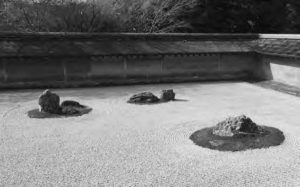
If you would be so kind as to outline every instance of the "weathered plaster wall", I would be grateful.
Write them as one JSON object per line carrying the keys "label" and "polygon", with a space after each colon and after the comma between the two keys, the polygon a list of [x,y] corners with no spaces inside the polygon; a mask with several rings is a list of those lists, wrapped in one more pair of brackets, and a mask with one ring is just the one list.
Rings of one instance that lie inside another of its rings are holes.
{"label": "weathered plaster wall", "polygon": [[270,72],[270,76],[272,80],[283,83],[291,85],[298,87],[300,87],[300,59],[291,58],[273,57],[264,57],[263,60],[266,64],[269,64]]}
{"label": "weathered plaster wall", "polygon": [[2,59],[0,63],[0,87],[56,87],[108,85],[120,84],[141,83],[172,82],[222,80],[231,80],[248,79],[253,77],[256,67],[258,63],[252,55],[248,54],[205,54],[201,55],[163,55],[141,56],[132,56],[88,57],[53,57],[49,58],[45,57],[25,58],[10,58]]}

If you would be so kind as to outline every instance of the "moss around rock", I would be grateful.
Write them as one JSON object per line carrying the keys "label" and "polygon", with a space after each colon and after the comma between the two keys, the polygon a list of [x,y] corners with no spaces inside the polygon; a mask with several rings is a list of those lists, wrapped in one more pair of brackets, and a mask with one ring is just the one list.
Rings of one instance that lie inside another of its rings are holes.
{"label": "moss around rock", "polygon": [[83,108],[78,112],[71,114],[55,114],[43,112],[40,112],[39,109],[34,109],[27,112],[27,115],[31,118],[43,119],[48,118],[57,118],[74,117],[80,116],[90,113],[92,110],[92,108],[86,107],[84,108]]}
{"label": "moss around rock", "polygon": [[207,148],[222,151],[241,151],[249,149],[267,148],[273,146],[278,146],[283,142],[285,138],[283,132],[275,128],[271,127],[263,126],[259,126],[253,123],[251,119],[245,116],[239,116],[235,118],[229,118],[215,126],[216,127],[207,128],[197,131],[190,136],[190,138],[196,145]]}

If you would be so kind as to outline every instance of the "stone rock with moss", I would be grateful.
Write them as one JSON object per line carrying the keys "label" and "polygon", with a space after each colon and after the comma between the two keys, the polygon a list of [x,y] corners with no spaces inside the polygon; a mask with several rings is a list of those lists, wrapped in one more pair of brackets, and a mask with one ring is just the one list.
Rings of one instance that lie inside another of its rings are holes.
{"label": "stone rock with moss", "polygon": [[244,135],[259,134],[263,133],[263,129],[252,121],[250,118],[244,115],[242,115],[240,116],[227,118],[227,119],[217,124],[216,127],[213,128],[213,134],[216,135],[226,137],[230,137]]}
{"label": "stone rock with moss", "polygon": [[190,138],[196,145],[207,148],[222,151],[241,151],[249,149],[253,149],[266,148],[273,146],[277,146],[281,144],[285,139],[283,132],[276,128],[272,127],[264,126],[260,126],[254,123],[249,117],[243,115],[241,116],[228,118],[225,120],[212,127],[207,127],[199,130],[193,133]]}
{"label": "stone rock with moss", "polygon": [[53,93],[49,90],[45,90],[41,96],[39,98],[39,102],[38,100],[39,105],[39,109],[34,109],[27,112],[28,116],[31,118],[36,118],[40,119],[49,118],[53,118],[79,116],[87,114],[92,111],[92,108],[88,107],[89,106],[82,105],[78,102],[69,100],[63,101],[60,106],[60,98],[57,94]]}
{"label": "stone rock with moss", "polygon": [[38,102],[39,106],[39,111],[42,112],[54,114],[59,114],[60,112],[60,98],[57,94],[53,93],[49,90],[45,90],[39,98]]}
{"label": "stone rock with moss", "polygon": [[65,107],[69,106],[76,107],[82,107],[84,106],[79,103],[80,102],[70,100],[66,100],[61,103],[61,107]]}
{"label": "stone rock with moss", "polygon": [[162,101],[170,101],[175,100],[175,94],[173,90],[171,89],[169,90],[162,90],[160,98]]}
{"label": "stone rock with moss", "polygon": [[160,101],[159,98],[152,93],[150,92],[141,92],[143,93],[136,94],[131,97],[128,101],[128,103],[145,104],[156,103]]}
{"label": "stone rock with moss", "polygon": [[61,110],[62,114],[67,115],[71,115],[78,114],[80,113],[80,109],[84,107],[85,106],[82,106],[79,102],[67,100],[65,101],[63,101],[61,105]]}

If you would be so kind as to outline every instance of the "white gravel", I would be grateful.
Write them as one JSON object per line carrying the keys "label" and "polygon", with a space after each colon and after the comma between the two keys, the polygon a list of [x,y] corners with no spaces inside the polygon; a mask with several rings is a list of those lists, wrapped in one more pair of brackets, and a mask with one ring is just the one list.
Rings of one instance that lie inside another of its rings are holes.
{"label": "white gravel", "polygon": [[[2,117],[0,125],[0,186],[214,186],[300,186],[300,98],[261,88],[245,83],[222,83],[200,84],[190,84],[113,87],[89,89],[77,89],[55,90],[64,99],[75,99],[95,109],[88,115],[76,118],[50,119],[30,119],[25,115],[26,111],[37,107],[37,98],[42,90],[0,92],[0,113]],[[259,124],[276,127],[282,130],[287,138],[281,146],[265,149],[240,152],[220,152],[199,147],[193,144],[189,139],[190,134],[203,127],[212,126],[229,116],[235,116],[242,114],[246,114]],[[177,98],[188,100],[147,106],[127,104],[126,100],[132,95],[141,91],[152,91],[157,95],[161,89],[173,88],[177,94]]]}

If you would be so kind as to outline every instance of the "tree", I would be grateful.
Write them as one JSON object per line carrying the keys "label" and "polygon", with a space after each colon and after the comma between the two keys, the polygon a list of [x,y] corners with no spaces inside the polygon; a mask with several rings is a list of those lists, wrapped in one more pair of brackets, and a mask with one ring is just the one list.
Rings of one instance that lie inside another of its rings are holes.
{"label": "tree", "polygon": [[234,33],[241,32],[239,33],[254,32],[259,33],[272,32],[279,32],[283,30],[286,22],[286,0],[218,0],[200,0],[194,11],[194,17],[192,20],[192,24],[194,28],[194,32],[219,32]]}
{"label": "tree", "polygon": [[131,1],[115,1],[115,7],[116,7],[115,11],[118,15],[122,15],[122,19],[125,26],[124,30],[128,32],[187,32],[192,30],[190,23],[187,19],[193,9],[197,3],[197,0],[145,0],[147,1],[139,0],[133,0]]}
{"label": "tree", "polygon": [[32,0],[15,0],[10,3],[10,7],[7,12],[7,16],[9,20],[9,24],[15,28],[13,30],[21,31],[38,32],[107,32],[115,30],[120,30],[115,28],[117,25],[113,19],[115,18],[110,15],[102,13],[102,8],[92,1],[91,2],[87,2],[68,0],[38,0],[40,1]]}
{"label": "tree", "polygon": [[291,32],[295,33],[300,32],[300,4],[299,0],[86,0],[86,1],[74,0],[0,0],[0,29],[3,30],[29,32],[144,32],[148,33],[167,32],[172,32],[233,33],[276,33]]}
{"label": "tree", "polygon": [[255,24],[254,25],[254,31],[258,33],[278,33],[285,32],[287,28],[287,17],[288,13],[287,8],[287,1],[285,0],[254,0],[255,6],[252,7],[251,12]]}
{"label": "tree", "polygon": [[290,26],[289,29],[290,32],[295,33],[300,33],[300,1],[298,0],[288,0],[287,6],[288,10],[288,22]]}

